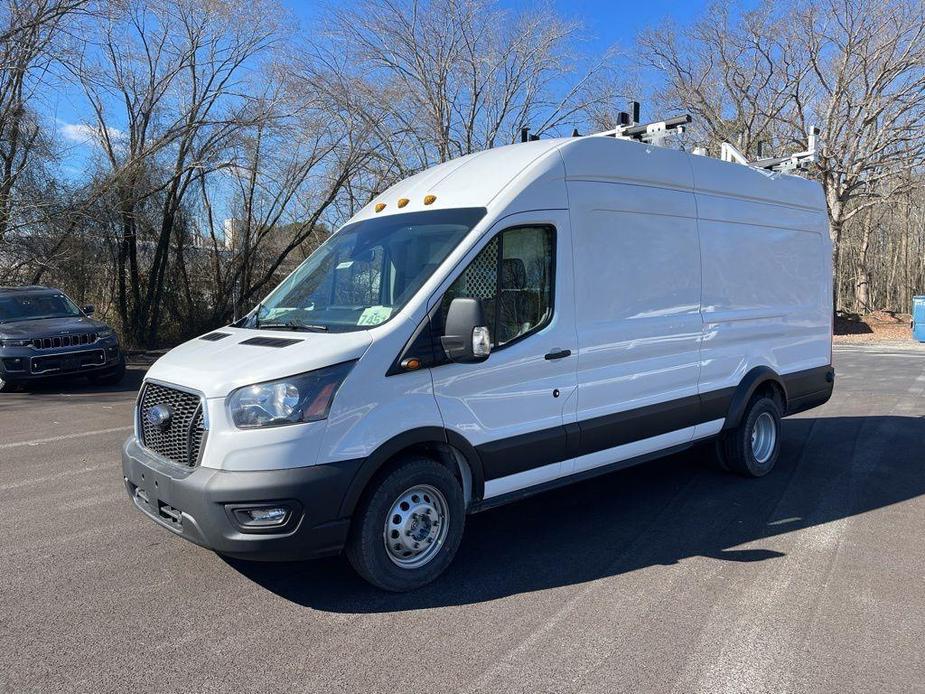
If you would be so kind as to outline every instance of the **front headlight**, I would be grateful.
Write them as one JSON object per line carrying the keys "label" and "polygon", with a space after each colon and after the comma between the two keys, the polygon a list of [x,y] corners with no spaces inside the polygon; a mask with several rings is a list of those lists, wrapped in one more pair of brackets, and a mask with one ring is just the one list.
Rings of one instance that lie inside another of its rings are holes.
{"label": "front headlight", "polygon": [[20,347],[29,346],[33,343],[31,339],[14,339],[4,338],[0,340],[0,347]]}
{"label": "front headlight", "polygon": [[285,425],[322,420],[327,417],[336,392],[356,362],[348,362],[274,381],[245,386],[232,392],[228,401],[229,412],[235,425],[240,428],[249,428]]}
{"label": "front headlight", "polygon": [[102,328],[97,331],[97,335],[98,339],[102,339],[112,337],[114,333],[113,329],[106,327],[107,328]]}

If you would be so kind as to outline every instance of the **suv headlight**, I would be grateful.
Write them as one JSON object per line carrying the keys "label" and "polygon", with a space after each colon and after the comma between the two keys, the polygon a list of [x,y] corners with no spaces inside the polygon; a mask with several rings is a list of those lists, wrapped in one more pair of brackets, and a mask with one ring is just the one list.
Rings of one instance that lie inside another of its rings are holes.
{"label": "suv headlight", "polygon": [[102,339],[114,336],[114,329],[106,327],[101,329],[97,330],[97,335],[98,339]]}
{"label": "suv headlight", "polygon": [[327,417],[337,390],[356,362],[347,362],[341,364],[273,381],[246,386],[233,391],[229,397],[228,406],[232,420],[238,428],[252,428],[285,425],[322,420]]}
{"label": "suv headlight", "polygon": [[4,338],[0,340],[0,347],[20,347],[29,346],[33,343],[31,339],[14,339]]}

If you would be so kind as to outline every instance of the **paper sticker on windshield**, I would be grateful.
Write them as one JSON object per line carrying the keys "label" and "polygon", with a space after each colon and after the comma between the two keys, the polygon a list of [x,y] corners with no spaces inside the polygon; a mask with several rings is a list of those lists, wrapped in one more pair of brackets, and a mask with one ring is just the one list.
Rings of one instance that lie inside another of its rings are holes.
{"label": "paper sticker on windshield", "polygon": [[373,326],[378,325],[386,321],[390,316],[392,312],[392,308],[384,306],[374,306],[364,309],[357,322],[357,326]]}
{"label": "paper sticker on windshield", "polygon": [[349,261],[344,261],[340,263],[336,266],[336,269],[339,270],[346,269],[352,266],[353,262],[352,260],[347,260]]}

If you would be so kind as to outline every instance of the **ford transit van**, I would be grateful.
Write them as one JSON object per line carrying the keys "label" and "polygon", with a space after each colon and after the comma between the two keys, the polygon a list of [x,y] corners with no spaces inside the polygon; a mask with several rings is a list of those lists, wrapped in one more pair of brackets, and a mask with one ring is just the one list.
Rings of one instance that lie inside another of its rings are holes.
{"label": "ford transit van", "polygon": [[174,348],[151,367],[138,396],[134,432],[122,449],[124,483],[135,506],[168,531],[227,556],[257,560],[301,559],[344,552],[360,575],[381,588],[400,592],[426,584],[447,568],[460,544],[467,514],[713,440],[718,463],[732,472],[755,478],[771,472],[780,452],[781,417],[825,403],[833,390],[831,246],[820,185],[801,178],[618,137],[591,136],[520,143],[474,154],[425,170],[379,195],[334,234],[244,319]]}

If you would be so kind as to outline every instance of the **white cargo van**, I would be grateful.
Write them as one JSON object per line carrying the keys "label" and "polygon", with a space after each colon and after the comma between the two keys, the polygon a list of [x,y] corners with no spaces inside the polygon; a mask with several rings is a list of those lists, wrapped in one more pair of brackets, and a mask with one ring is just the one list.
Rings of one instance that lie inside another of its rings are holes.
{"label": "white cargo van", "polygon": [[344,551],[360,575],[388,591],[423,586],[448,567],[461,541],[466,514],[711,440],[723,467],[753,478],[770,472],[779,454],[781,417],[825,403],[833,390],[831,252],[823,192],[811,181],[623,138],[591,136],[528,142],[473,154],[426,170],[381,194],[330,238],[243,320],[172,349],[149,370],[138,398],[135,433],[123,446],[123,471],[127,491],[139,509],[173,533],[223,554],[247,559],[307,558]]}

